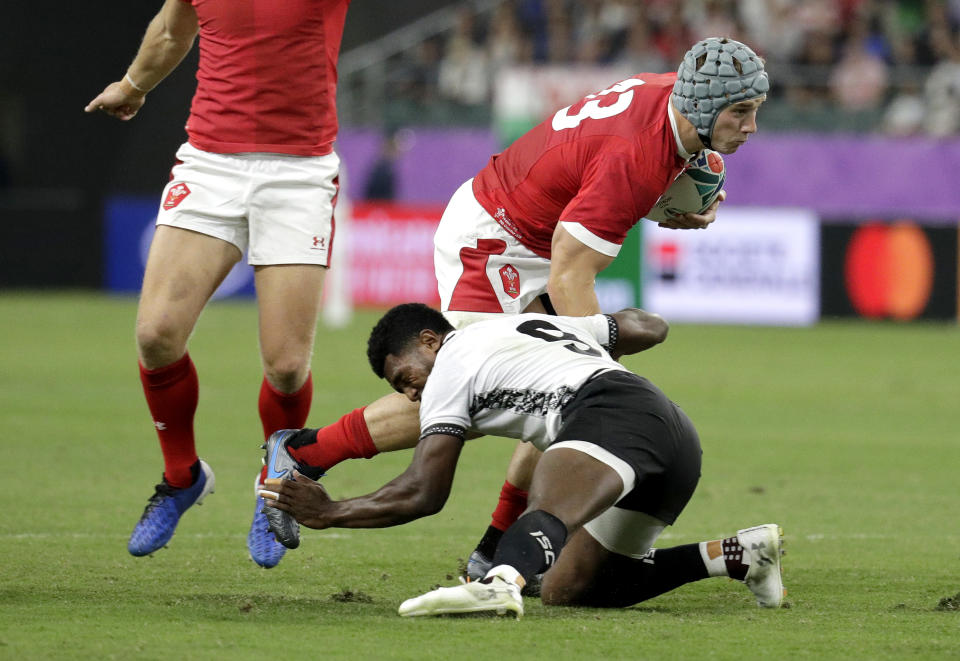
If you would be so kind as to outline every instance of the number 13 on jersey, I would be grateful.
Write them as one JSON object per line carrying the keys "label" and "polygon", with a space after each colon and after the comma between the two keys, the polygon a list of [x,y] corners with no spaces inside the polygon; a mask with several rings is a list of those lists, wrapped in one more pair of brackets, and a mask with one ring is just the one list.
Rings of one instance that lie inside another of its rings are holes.
{"label": "number 13 on jersey", "polygon": [[[636,78],[631,78],[620,82],[600,92],[585,96],[587,100],[576,114],[572,115],[567,114],[572,105],[555,112],[551,123],[553,130],[558,131],[577,127],[585,119],[602,119],[614,116],[622,112],[628,108],[633,99],[634,95],[632,88],[644,84],[644,81]],[[602,98],[611,94],[618,94],[618,98],[614,103],[601,107]]]}

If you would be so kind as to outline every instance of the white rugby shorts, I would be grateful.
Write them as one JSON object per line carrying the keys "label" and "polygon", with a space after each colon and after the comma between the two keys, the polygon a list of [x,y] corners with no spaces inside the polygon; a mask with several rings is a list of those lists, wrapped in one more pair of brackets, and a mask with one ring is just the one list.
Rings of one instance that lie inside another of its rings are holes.
{"label": "white rugby shorts", "polygon": [[203,151],[185,142],[175,154],[178,162],[171,171],[171,180],[164,189],[156,223],[191,230],[227,241],[248,254],[250,265],[309,264],[329,266],[334,231],[333,210],[338,190],[339,157],[334,153],[312,157],[267,153],[220,154]]}
{"label": "white rugby shorts", "polygon": [[522,313],[537,297],[546,292],[551,262],[535,254],[506,232],[478,202],[473,194],[471,178],[454,193],[443,214],[434,238],[434,260],[442,311],[451,324],[458,328],[482,319],[505,314],[512,315]]}

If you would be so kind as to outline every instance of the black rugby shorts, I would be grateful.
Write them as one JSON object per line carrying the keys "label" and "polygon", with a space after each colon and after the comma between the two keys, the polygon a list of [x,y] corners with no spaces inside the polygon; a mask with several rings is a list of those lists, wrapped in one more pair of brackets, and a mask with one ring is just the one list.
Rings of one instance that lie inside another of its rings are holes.
{"label": "black rugby shorts", "polygon": [[562,424],[554,443],[565,441],[585,441],[601,447],[630,465],[636,474],[636,486],[616,503],[617,507],[647,514],[669,524],[673,524],[695,491],[701,472],[701,449],[698,435],[688,416],[649,380],[627,371],[613,370],[596,375],[584,385],[562,411]]}

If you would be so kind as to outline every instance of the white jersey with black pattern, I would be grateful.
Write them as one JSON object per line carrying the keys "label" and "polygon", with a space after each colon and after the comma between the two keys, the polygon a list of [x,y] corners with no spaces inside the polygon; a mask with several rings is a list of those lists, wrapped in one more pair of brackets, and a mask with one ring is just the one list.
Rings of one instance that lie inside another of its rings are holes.
{"label": "white jersey with black pattern", "polygon": [[523,314],[478,322],[450,334],[446,337],[421,396],[420,418],[422,434],[439,433],[459,428],[485,434],[515,438],[532,443],[541,450],[546,449],[554,439],[561,423],[561,409],[590,377],[600,372],[626,369],[611,358],[604,346],[609,340],[609,322],[606,314],[583,317],[560,317],[538,314]]}

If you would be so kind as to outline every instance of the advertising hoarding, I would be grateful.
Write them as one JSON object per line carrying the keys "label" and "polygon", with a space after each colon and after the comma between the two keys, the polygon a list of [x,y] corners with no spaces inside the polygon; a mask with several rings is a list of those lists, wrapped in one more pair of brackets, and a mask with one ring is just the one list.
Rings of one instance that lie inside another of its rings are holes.
{"label": "advertising hoarding", "polygon": [[706,230],[668,230],[649,222],[644,223],[644,279],[643,300],[645,308],[663,315],[668,321],[776,325],[811,325],[819,318],[819,224],[816,214],[806,209],[738,207],[724,205],[720,218]]}
{"label": "advertising hoarding", "polygon": [[[105,261],[104,276],[106,289],[118,293],[136,293],[140,290],[151,240],[153,236],[159,201],[156,196],[115,196],[108,199],[104,211],[104,245]],[[254,296],[254,285],[253,268],[247,264],[244,256],[233,268],[215,293],[214,299],[237,295]]]}
{"label": "advertising hoarding", "polygon": [[938,224],[922,224],[910,219],[888,220],[832,220],[822,226],[823,255],[822,266],[822,316],[847,316],[904,321],[914,319],[956,319],[958,311],[958,230],[956,225]]}

